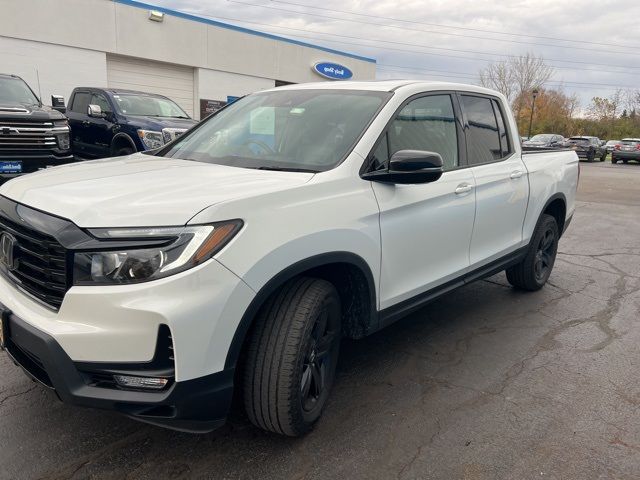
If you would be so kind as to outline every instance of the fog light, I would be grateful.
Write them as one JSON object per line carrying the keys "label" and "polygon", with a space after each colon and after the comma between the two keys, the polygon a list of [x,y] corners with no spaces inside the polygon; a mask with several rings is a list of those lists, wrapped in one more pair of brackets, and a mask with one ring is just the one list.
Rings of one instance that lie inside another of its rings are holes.
{"label": "fog light", "polygon": [[167,385],[169,380],[166,378],[138,377],[134,376],[118,375],[114,375],[114,379],[120,386],[128,388],[149,389],[158,390],[163,388]]}
{"label": "fog light", "polygon": [[58,145],[61,150],[68,150],[70,147],[70,137],[69,133],[63,133],[58,135],[57,136],[57,141]]}

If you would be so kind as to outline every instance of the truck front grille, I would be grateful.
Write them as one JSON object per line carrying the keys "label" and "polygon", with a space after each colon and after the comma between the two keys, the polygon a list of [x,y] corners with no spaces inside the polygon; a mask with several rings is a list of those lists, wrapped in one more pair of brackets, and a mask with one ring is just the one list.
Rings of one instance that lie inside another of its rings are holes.
{"label": "truck front grille", "polygon": [[0,242],[5,235],[9,235],[12,250],[13,262],[11,266],[0,264],[0,271],[19,288],[38,300],[57,310],[61,305],[65,294],[69,287],[67,275],[67,251],[54,237],[16,223],[0,215]]}
{"label": "truck front grille", "polygon": [[20,151],[27,150],[31,151],[50,150],[57,148],[56,133],[68,133],[68,127],[54,127],[53,122],[16,121],[12,120],[10,121],[0,120],[0,152],[5,151]]}

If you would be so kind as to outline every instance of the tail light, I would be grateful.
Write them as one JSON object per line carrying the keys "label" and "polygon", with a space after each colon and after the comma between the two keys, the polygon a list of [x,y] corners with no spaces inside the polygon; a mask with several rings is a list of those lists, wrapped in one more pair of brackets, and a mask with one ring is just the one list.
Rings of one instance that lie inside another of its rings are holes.
{"label": "tail light", "polygon": [[640,150],[640,143],[636,144],[636,149],[639,150]]}
{"label": "tail light", "polygon": [[619,144],[615,144],[614,147],[615,150],[619,150],[621,149],[621,145]]}

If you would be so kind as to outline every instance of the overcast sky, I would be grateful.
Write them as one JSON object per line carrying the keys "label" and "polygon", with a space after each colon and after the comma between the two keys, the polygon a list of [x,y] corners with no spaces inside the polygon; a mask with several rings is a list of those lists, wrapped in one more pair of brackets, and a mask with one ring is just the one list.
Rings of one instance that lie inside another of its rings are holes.
{"label": "overcast sky", "polygon": [[557,0],[431,0],[315,0],[147,0],[157,5],[349,52],[376,58],[378,78],[415,78],[476,83],[478,70],[490,62],[529,52],[542,56],[556,70],[548,87],[562,87],[565,93],[578,93],[583,110],[593,96],[610,96],[616,88],[640,90],[640,0],[599,1]]}

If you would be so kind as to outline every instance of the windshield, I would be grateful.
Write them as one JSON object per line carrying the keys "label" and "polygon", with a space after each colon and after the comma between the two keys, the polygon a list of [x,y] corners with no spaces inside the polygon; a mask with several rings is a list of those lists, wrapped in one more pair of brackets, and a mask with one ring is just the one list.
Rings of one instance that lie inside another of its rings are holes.
{"label": "windshield", "polygon": [[8,104],[17,103],[25,105],[30,105],[39,104],[39,101],[32,91],[22,79],[11,77],[0,77],[0,103]]}
{"label": "windshield", "polygon": [[179,118],[190,118],[179,106],[168,98],[156,96],[141,94],[118,93],[113,95],[116,106],[120,113],[127,115],[140,116],[166,117]]}
{"label": "windshield", "polygon": [[547,134],[537,134],[539,135],[534,135],[530,140],[530,141],[535,142],[550,142],[554,136],[555,135]]}
{"label": "windshield", "polygon": [[387,92],[336,90],[287,90],[258,93],[239,100],[215,115],[164,153],[164,156],[240,167],[300,171],[323,171],[331,169],[341,162],[379,110],[392,94]]}

